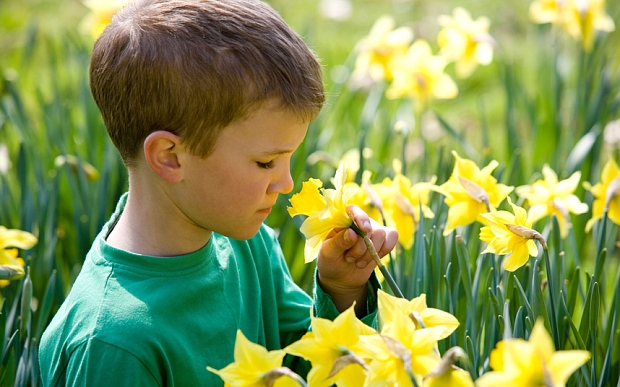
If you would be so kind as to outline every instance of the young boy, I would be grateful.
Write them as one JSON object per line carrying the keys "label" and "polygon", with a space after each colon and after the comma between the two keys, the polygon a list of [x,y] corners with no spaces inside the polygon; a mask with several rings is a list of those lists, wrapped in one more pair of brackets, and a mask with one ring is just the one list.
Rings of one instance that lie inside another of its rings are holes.
{"label": "young boy", "polygon": [[[271,350],[285,347],[309,330],[311,307],[315,316],[332,319],[356,301],[356,313],[370,324],[376,316],[374,264],[363,243],[352,230],[341,230],[325,242],[318,257],[314,300],[293,283],[273,231],[263,224],[279,193],[289,193],[294,186],[288,169],[291,155],[304,139],[309,121],[317,116],[325,99],[320,66],[312,52],[271,8],[255,0],[136,0],[118,13],[94,45],[90,69],[91,90],[109,133],[129,171],[129,191],[121,199],[114,214],[94,242],[72,290],[44,334],[40,344],[40,368],[44,386],[220,386],[224,383],[205,367],[220,369],[232,362],[236,330],[240,328],[248,339]],[[372,223],[362,211],[353,206],[354,217],[363,230],[369,233],[380,256],[386,255],[396,245],[397,231]]]}

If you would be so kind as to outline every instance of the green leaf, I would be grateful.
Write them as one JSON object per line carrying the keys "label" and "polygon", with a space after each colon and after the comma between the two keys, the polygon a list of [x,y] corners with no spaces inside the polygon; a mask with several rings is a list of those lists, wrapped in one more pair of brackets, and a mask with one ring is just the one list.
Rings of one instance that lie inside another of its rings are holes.
{"label": "green leaf", "polygon": [[535,316],[522,286],[520,282],[517,277],[513,275],[515,283],[517,286],[517,288],[521,297],[522,302],[525,307],[527,314],[531,321],[535,321]]}
{"label": "green leaf", "polygon": [[21,296],[20,323],[21,339],[24,340],[27,338],[30,330],[31,308],[31,304],[33,288],[32,283],[29,272],[25,276],[23,283],[23,288]]}
{"label": "green leaf", "polygon": [[566,313],[567,320],[572,331],[576,341],[579,349],[586,350],[587,350],[585,343],[580,334],[572,319],[570,314],[568,313],[568,309],[566,305],[566,301],[564,298],[563,294],[560,295],[561,301],[561,303]]}
{"label": "green leaf", "polygon": [[601,129],[599,125],[596,125],[578,141],[569,154],[566,160],[565,169],[569,175],[581,169],[581,167],[592,150],[595,143],[598,137],[601,133]]}
{"label": "green leaf", "polygon": [[513,330],[512,337],[516,338],[520,338],[524,339],[524,335],[525,333],[523,320],[524,322],[523,312],[523,308],[524,307],[520,306],[515,317],[514,327]]}

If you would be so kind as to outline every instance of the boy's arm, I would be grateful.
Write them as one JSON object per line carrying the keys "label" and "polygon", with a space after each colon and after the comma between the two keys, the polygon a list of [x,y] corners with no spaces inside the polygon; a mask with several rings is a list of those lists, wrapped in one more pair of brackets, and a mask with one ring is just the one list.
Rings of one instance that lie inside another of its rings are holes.
{"label": "boy's arm", "polygon": [[[356,314],[361,317],[367,314],[367,303],[369,279],[373,273],[376,264],[367,251],[366,246],[362,238],[356,235],[352,229],[345,229],[339,231],[325,241],[322,246],[317,260],[318,284],[323,292],[330,296],[338,312],[342,312],[356,302]],[[356,223],[370,238],[380,258],[386,255],[397,245],[398,233],[395,229],[383,226],[371,219],[360,209],[356,206],[349,206],[348,210],[352,213]]]}

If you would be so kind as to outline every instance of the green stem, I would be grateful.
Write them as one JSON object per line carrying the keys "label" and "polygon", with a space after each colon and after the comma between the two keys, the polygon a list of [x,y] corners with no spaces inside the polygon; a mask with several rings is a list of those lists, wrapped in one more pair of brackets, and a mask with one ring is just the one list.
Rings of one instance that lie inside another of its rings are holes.
{"label": "green stem", "polygon": [[603,215],[601,221],[601,225],[599,229],[599,232],[597,244],[597,251],[596,256],[595,271],[594,275],[597,282],[600,281],[600,277],[602,268],[602,265],[600,261],[601,253],[605,246],[606,232],[606,227],[608,216],[608,210],[604,210]]}
{"label": "green stem", "polygon": [[415,375],[411,369],[410,366],[407,370],[408,375],[414,387],[419,387],[416,380]]}
{"label": "green stem", "polygon": [[368,236],[358,227],[353,219],[351,213],[349,215],[354,223],[350,226],[356,233],[358,235],[363,238],[365,244],[369,253],[375,262],[385,279],[388,284],[394,295],[401,298],[405,298],[403,294],[399,288],[391,275],[383,263],[380,259],[372,242]]}
{"label": "green stem", "polygon": [[560,342],[558,329],[557,324],[557,316],[555,308],[554,293],[553,274],[552,276],[551,265],[548,250],[546,247],[543,247],[546,266],[548,284],[548,288],[550,299],[550,306],[551,312],[549,318],[552,330],[553,339],[556,350],[560,350]]}

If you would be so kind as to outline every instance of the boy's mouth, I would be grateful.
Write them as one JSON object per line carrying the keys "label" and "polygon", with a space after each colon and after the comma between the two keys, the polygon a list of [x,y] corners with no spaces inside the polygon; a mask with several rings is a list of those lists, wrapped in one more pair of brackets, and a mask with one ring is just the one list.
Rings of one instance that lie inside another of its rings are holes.
{"label": "boy's mouth", "polygon": [[257,212],[261,213],[268,214],[271,212],[272,207],[267,207],[269,208],[258,210]]}

